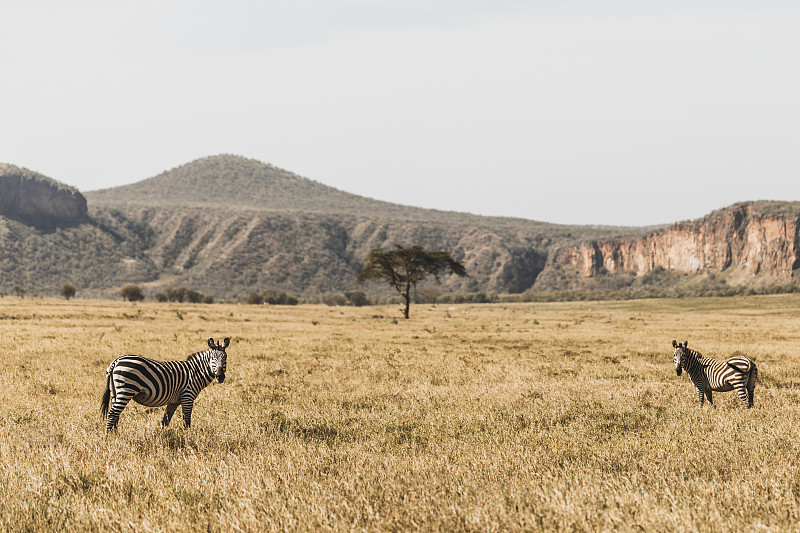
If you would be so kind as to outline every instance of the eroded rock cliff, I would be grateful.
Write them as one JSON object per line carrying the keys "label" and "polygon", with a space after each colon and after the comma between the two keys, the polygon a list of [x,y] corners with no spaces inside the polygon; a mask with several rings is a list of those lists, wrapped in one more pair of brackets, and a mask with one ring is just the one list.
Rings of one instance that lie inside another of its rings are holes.
{"label": "eroded rock cliff", "polygon": [[640,238],[630,239],[613,239],[581,243],[563,248],[553,255],[553,264],[564,266],[569,265],[577,267],[584,276],[591,277],[604,272],[645,274],[658,267],[691,273],[706,271],[724,271],[733,267],[752,276],[764,276],[786,281],[792,280],[792,272],[800,267],[800,212],[773,213],[758,203],[741,203],[712,213],[699,220],[678,223]]}
{"label": "eroded rock cliff", "polygon": [[27,169],[6,164],[0,164],[0,215],[35,225],[56,225],[80,222],[88,219],[86,198],[75,189]]}

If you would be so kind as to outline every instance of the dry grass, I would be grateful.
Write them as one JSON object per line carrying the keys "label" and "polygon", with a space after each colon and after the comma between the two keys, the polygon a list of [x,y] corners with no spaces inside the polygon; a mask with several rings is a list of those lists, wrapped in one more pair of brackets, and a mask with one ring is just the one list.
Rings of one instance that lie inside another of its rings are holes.
{"label": "dry grass", "polygon": [[[614,530],[687,531],[798,530],[800,486],[798,385],[800,381],[798,295],[722,299],[457,306],[414,306],[411,321],[392,321],[392,308],[264,307],[231,305],[127,304],[109,302],[0,299],[0,328],[5,346],[0,385],[0,530],[154,531],[387,530]],[[181,429],[179,415],[166,431],[158,427],[163,411],[131,404],[122,414],[118,433],[106,437],[98,412],[108,362],[121,354],[136,353],[163,359],[180,358],[203,348],[208,337],[232,336],[226,382],[203,391],[195,407],[191,431]],[[744,410],[734,393],[716,394],[717,411],[697,408],[689,378],[674,376],[671,345],[673,337],[713,358],[741,354],[756,358],[760,371],[755,410]]]}

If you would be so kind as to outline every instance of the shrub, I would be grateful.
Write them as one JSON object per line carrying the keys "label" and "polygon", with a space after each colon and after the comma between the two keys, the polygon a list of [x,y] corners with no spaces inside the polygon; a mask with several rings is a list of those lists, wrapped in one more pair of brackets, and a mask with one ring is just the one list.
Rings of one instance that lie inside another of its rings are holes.
{"label": "shrub", "polygon": [[340,293],[327,293],[322,295],[322,300],[326,305],[331,306],[343,306],[347,305],[347,299],[344,294]]}
{"label": "shrub", "polygon": [[175,287],[168,287],[165,292],[170,302],[177,302],[182,303],[186,299],[187,293],[187,289],[183,287],[173,288]]}
{"label": "shrub", "polygon": [[298,300],[297,298],[282,291],[271,289],[267,289],[262,294],[265,303],[272,305],[298,305]]}
{"label": "shrub", "polygon": [[186,299],[191,303],[202,303],[205,297],[205,295],[195,290],[186,290]]}
{"label": "shrub", "polygon": [[64,284],[60,290],[60,295],[62,296],[67,300],[73,297],[76,293],[76,288],[71,284]]}
{"label": "shrub", "polygon": [[144,300],[144,292],[136,285],[130,284],[125,286],[121,289],[119,294],[123,299],[131,302]]}
{"label": "shrub", "polygon": [[159,302],[176,302],[181,303],[185,301],[192,303],[213,303],[214,299],[213,296],[207,295],[199,291],[182,287],[168,287],[163,292],[155,293],[154,298]]}
{"label": "shrub", "polygon": [[258,293],[250,293],[246,299],[247,300],[245,300],[247,304],[255,305],[259,305],[264,303],[264,299],[262,295]]}
{"label": "shrub", "polygon": [[426,303],[435,304],[441,296],[441,290],[434,287],[428,287],[424,288],[415,290],[414,299],[415,303]]}
{"label": "shrub", "polygon": [[353,306],[358,307],[368,305],[368,300],[365,293],[361,291],[350,291],[345,294],[346,297]]}
{"label": "shrub", "polygon": [[256,305],[264,304],[265,303],[271,305],[297,305],[299,302],[298,298],[285,292],[273,289],[268,289],[260,293],[252,293],[245,299],[246,303]]}

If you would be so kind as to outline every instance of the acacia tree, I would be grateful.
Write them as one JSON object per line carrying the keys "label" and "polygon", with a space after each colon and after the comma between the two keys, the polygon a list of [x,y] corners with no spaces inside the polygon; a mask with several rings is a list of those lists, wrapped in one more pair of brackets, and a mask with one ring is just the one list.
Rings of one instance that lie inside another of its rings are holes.
{"label": "acacia tree", "polygon": [[396,244],[394,249],[385,251],[380,248],[372,250],[368,256],[366,265],[356,279],[360,284],[371,279],[383,279],[387,281],[398,291],[405,301],[404,318],[409,319],[411,290],[418,283],[430,275],[434,277],[437,283],[440,283],[440,274],[448,272],[461,276],[466,276],[466,269],[462,264],[452,258],[448,252],[442,251],[428,251],[417,245],[406,248]]}

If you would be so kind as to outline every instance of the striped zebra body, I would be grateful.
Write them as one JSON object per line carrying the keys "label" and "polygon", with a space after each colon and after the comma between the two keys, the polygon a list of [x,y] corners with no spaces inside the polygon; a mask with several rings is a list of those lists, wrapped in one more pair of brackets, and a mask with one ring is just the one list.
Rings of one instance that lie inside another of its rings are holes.
{"label": "striped zebra body", "polygon": [[185,428],[190,427],[193,404],[200,392],[215,379],[220,383],[224,382],[226,369],[226,349],[229,344],[229,338],[225,338],[222,344],[215,343],[210,337],[208,350],[192,354],[184,361],[159,361],[135,355],[127,355],[116,359],[109,366],[106,373],[107,382],[105,391],[101,404],[101,413],[106,422],[106,430],[111,431],[116,428],[120,414],[131,400],[149,407],[167,406],[166,412],[162,420],[162,426],[168,425],[177,407],[181,405]]}
{"label": "striped zebra body", "polygon": [[758,369],[753,361],[745,357],[738,356],[722,361],[703,357],[700,353],[688,348],[688,340],[681,344],[673,340],[674,354],[674,362],[677,375],[681,375],[682,369],[686,369],[697,391],[700,405],[704,405],[704,400],[708,399],[709,403],[713,408],[712,392],[725,392],[734,390],[748,409],[754,405],[754,389],[758,374]]}

